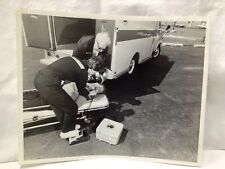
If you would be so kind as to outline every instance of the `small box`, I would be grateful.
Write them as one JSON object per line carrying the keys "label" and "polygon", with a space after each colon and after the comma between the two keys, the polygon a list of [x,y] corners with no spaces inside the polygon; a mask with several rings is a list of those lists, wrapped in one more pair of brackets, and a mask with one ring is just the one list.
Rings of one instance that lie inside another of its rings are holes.
{"label": "small box", "polygon": [[118,122],[116,122],[112,120],[105,118],[99,125],[96,130],[96,138],[100,140],[100,141],[104,141],[114,145],[118,144],[120,138],[123,130],[123,124]]}

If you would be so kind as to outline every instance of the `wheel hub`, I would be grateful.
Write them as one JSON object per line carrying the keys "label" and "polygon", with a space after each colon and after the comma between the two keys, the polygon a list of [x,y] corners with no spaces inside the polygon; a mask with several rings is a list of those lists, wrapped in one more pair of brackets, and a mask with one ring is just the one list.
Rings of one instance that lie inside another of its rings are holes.
{"label": "wheel hub", "polygon": [[133,72],[135,64],[135,62],[136,61],[132,60],[129,65],[129,69],[128,73],[131,74]]}

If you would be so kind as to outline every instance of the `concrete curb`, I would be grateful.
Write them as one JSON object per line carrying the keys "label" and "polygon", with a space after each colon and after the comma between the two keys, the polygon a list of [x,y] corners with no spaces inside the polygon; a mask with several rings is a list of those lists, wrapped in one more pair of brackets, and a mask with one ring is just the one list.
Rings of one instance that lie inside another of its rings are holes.
{"label": "concrete curb", "polygon": [[162,46],[168,46],[177,47],[190,46],[197,48],[204,48],[205,46],[205,44],[189,44],[175,43],[162,43]]}
{"label": "concrete curb", "polygon": [[164,38],[168,38],[179,39],[184,39],[193,41],[197,40],[201,40],[204,38],[198,37],[192,37],[182,36],[174,35],[168,34],[170,35],[163,35]]}
{"label": "concrete curb", "polygon": [[162,46],[168,46],[181,47],[184,45],[180,43],[162,43]]}
{"label": "concrete curb", "polygon": [[204,48],[205,46],[205,44],[195,44],[194,47],[199,48]]}

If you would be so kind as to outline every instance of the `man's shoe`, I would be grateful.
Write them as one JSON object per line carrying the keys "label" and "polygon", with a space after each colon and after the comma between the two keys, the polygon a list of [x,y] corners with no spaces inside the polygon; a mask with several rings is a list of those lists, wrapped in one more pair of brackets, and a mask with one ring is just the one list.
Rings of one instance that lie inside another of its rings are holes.
{"label": "man's shoe", "polygon": [[89,133],[88,135],[87,131],[84,130],[82,136],[77,138],[73,137],[69,138],[69,145],[77,144],[85,142],[89,140],[90,138]]}
{"label": "man's shoe", "polygon": [[60,137],[63,139],[65,139],[73,137],[78,137],[80,132],[79,130],[71,130],[73,131],[66,132],[62,132],[60,133]]}

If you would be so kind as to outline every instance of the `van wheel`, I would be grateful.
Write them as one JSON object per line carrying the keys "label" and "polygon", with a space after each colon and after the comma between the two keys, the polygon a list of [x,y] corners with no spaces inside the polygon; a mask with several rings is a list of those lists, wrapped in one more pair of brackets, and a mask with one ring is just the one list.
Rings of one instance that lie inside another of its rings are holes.
{"label": "van wheel", "polygon": [[136,65],[136,61],[135,58],[132,58],[132,59],[129,65],[128,74],[132,74],[134,71]]}
{"label": "van wheel", "polygon": [[152,56],[153,59],[158,58],[159,54],[160,56],[160,52],[161,50],[160,45],[153,51]]}

